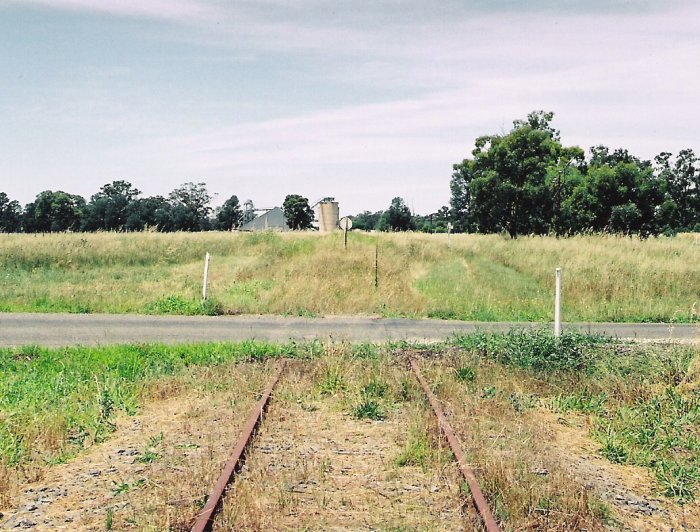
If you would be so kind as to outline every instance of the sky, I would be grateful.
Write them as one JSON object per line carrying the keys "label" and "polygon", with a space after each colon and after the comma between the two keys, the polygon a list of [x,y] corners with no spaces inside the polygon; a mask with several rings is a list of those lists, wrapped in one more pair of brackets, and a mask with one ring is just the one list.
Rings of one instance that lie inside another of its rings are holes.
{"label": "sky", "polygon": [[646,160],[663,151],[700,150],[700,3],[696,0],[439,0],[335,0],[0,0],[0,190],[25,205],[43,190],[63,190],[89,198],[103,185],[119,178],[131,182],[146,195],[166,195],[184,182],[205,182],[219,205],[233,194],[262,208],[280,205],[287,194],[300,193],[313,202],[328,195],[338,199],[342,215],[384,209],[399,195],[416,213],[427,214],[448,203],[452,165],[470,156],[477,136],[508,132],[513,122],[538,109],[556,112],[554,123],[566,145],[623,147]]}

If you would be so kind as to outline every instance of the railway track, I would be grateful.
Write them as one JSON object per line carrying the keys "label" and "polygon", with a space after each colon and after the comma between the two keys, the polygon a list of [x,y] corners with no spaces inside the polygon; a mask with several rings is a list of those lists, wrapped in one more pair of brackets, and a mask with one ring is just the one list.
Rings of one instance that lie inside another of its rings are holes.
{"label": "railway track", "polygon": [[[263,421],[263,417],[270,402],[273,397],[273,393],[288,365],[287,360],[282,360],[276,372],[262,393],[260,399],[250,412],[246,423],[237,442],[202,511],[197,515],[191,530],[197,532],[211,530],[220,511],[230,485],[234,482],[244,463],[247,453],[256,433]],[[440,431],[445,437],[454,455],[458,468],[468,485],[473,505],[480,518],[483,528],[489,532],[497,532],[499,527],[480,488],[476,475],[468,464],[460,443],[445,414],[438,399],[432,392],[421,372],[419,362],[411,357],[409,361],[411,370],[419,383],[436,417]],[[340,451],[349,453],[355,451]]]}

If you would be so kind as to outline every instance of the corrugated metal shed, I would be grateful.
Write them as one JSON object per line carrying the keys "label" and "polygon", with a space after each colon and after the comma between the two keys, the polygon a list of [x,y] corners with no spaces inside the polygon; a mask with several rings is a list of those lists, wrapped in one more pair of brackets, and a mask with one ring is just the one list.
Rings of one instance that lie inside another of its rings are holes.
{"label": "corrugated metal shed", "polygon": [[290,229],[286,222],[286,219],[281,208],[275,207],[240,227],[240,231],[289,231]]}

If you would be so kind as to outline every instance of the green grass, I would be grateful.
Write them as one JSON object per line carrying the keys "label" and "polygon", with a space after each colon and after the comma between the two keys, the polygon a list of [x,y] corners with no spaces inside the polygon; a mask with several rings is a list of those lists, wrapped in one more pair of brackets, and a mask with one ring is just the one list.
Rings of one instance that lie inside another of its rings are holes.
{"label": "green grass", "polygon": [[147,396],[149,383],[185,373],[190,368],[216,365],[239,360],[257,360],[272,356],[292,355],[301,357],[319,352],[317,344],[291,345],[274,345],[257,342],[245,342],[237,344],[204,344],[171,346],[157,345],[141,345],[92,348],[82,347],[59,349],[28,347],[20,349],[0,349],[0,461],[14,467],[40,455],[44,461],[61,461],[89,442],[101,442],[114,430],[113,417],[120,412],[135,413]]}
{"label": "green grass", "polygon": [[[0,349],[0,467],[21,469],[34,462],[49,464],[64,461],[87,445],[105,440],[114,431],[116,415],[136,413],[152,395],[153,386],[207,368],[240,361],[261,361],[271,357],[319,358],[312,396],[338,395],[345,412],[360,419],[383,420],[395,414],[397,404],[426,405],[414,379],[406,370],[387,372],[388,363],[405,369],[400,353],[426,351],[426,375],[433,380],[435,393],[448,403],[452,415],[467,415],[484,438],[496,413],[513,422],[542,407],[564,416],[580,413],[590,418],[590,436],[600,443],[600,454],[612,462],[645,467],[655,476],[658,492],[683,503],[697,499],[700,482],[700,354],[696,348],[679,346],[631,345],[579,334],[568,334],[556,341],[547,330],[529,330],[460,336],[443,345],[421,346],[403,343],[354,345],[307,343],[279,345],[253,342],[231,344],[143,345],[101,347]],[[436,447],[423,426],[412,429],[396,464],[422,466]],[[160,456],[158,435],[149,440],[140,460],[155,462]],[[493,439],[493,452],[511,445],[507,435]],[[469,402],[479,404],[485,415],[476,418]],[[443,373],[436,375],[430,364],[444,365]],[[528,481],[542,481],[525,471],[521,476]],[[506,489],[492,479],[494,491]]]}
{"label": "green grass", "polygon": [[380,421],[387,417],[384,407],[376,400],[372,398],[365,397],[357,404],[353,412],[356,418],[361,419],[366,419]]}
{"label": "green grass", "polygon": [[607,343],[606,339],[573,332],[564,333],[559,339],[555,338],[549,330],[543,329],[520,330],[515,329],[501,334],[492,334],[480,332],[464,336],[458,335],[453,340],[454,344],[506,365],[512,365],[538,371],[567,370],[574,371],[586,371],[591,368],[596,345]]}
{"label": "green grass", "polygon": [[[546,406],[562,414],[574,412],[592,416],[591,434],[601,445],[601,454],[613,463],[637,465],[648,468],[655,476],[659,492],[682,502],[696,500],[700,487],[700,354],[696,348],[679,346],[630,345],[578,334],[564,335],[559,342],[546,330],[524,330],[498,334],[478,334],[455,338],[452,343],[471,355],[469,366],[460,361],[453,371],[454,378],[462,384],[465,375],[488,373],[494,377],[487,384],[475,378],[482,400],[508,400],[518,414],[533,404]],[[529,393],[522,395],[523,388]]]}
{"label": "green grass", "polygon": [[146,306],[144,312],[148,314],[163,314],[186,315],[219,315],[223,314],[222,305],[210,299],[205,301],[189,300],[181,296],[175,295],[160,299]]}
{"label": "green grass", "polygon": [[[694,235],[641,239],[598,235],[567,238],[525,237],[513,240],[497,235],[453,235],[451,248],[447,247],[446,235],[350,233],[348,250],[343,250],[342,235],[210,232],[194,234],[122,233],[26,235],[0,235],[0,311],[63,312],[81,313],[232,314],[244,313],[301,316],[376,314],[387,317],[428,317],[483,321],[551,321],[554,268],[564,268],[564,320],[569,321],[655,321],[679,323],[697,322],[700,309],[700,271],[692,265],[700,263],[700,246],[695,245]],[[209,287],[210,303],[200,305],[204,253],[212,253]],[[379,287],[375,287],[375,251],[379,250]]]}

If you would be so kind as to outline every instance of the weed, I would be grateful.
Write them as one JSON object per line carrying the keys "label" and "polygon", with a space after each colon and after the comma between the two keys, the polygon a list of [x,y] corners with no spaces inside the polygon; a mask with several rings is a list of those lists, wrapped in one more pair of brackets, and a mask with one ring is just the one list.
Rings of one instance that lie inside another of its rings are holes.
{"label": "weed", "polygon": [[363,396],[367,397],[384,398],[387,394],[389,390],[389,387],[385,380],[378,379],[374,379],[367,384],[363,387],[362,392]]}
{"label": "weed", "polygon": [[551,331],[542,329],[510,330],[505,333],[479,333],[463,336],[458,335],[452,340],[455,345],[506,365],[512,365],[538,371],[589,371],[593,365],[592,348],[605,342],[604,338],[569,332],[564,334],[559,338],[555,338]]}
{"label": "weed", "polygon": [[165,433],[161,432],[149,438],[148,445],[148,447],[156,447],[162,443],[163,443],[164,439],[164,434]]}
{"label": "weed", "polygon": [[398,399],[404,402],[410,401],[414,396],[414,384],[412,379],[405,378],[405,376],[400,379],[400,389]]}
{"label": "weed", "polygon": [[336,365],[328,365],[317,387],[319,391],[322,395],[334,395],[345,390],[347,386],[346,380],[340,367]]}
{"label": "weed", "polygon": [[146,464],[152,463],[158,460],[162,456],[152,449],[148,449],[138,458],[138,462]]}
{"label": "weed", "polygon": [[178,295],[172,295],[152,302],[145,306],[144,311],[148,314],[166,314],[189,315],[208,315],[210,316],[223,314],[222,306],[217,302],[211,299],[201,302],[187,299]]}
{"label": "weed", "polygon": [[700,480],[700,468],[684,464],[661,461],[655,470],[655,474],[664,495],[676,498],[684,503],[694,500],[697,489],[697,484]]}
{"label": "weed", "polygon": [[567,395],[561,394],[556,395],[551,401],[553,408],[558,411],[564,413],[571,411],[576,411],[584,413],[603,413],[603,409],[608,399],[607,393],[603,392],[596,394],[592,394],[585,390],[581,392]]}
{"label": "weed", "polygon": [[131,487],[128,483],[124,482],[115,485],[115,486],[112,490],[115,494],[116,495],[124,494],[129,492]]}
{"label": "weed", "polygon": [[605,441],[601,450],[601,454],[613,463],[623,464],[628,462],[629,458],[629,452],[622,444],[611,438],[610,438]]}
{"label": "weed", "polygon": [[474,368],[467,366],[459,368],[455,372],[455,376],[458,381],[462,382],[471,383],[476,380],[476,372]]}
{"label": "weed", "polygon": [[496,397],[497,393],[497,388],[494,386],[490,386],[492,387],[487,387],[482,389],[481,398],[486,399],[491,399]]}
{"label": "weed", "polygon": [[523,394],[512,392],[508,398],[513,408],[517,413],[521,413],[528,409],[534,408],[539,406],[540,402],[539,398],[533,395],[529,394]]}
{"label": "weed", "polygon": [[379,357],[379,348],[376,344],[363,343],[361,344],[354,344],[351,349],[352,356],[355,358],[377,360]]}
{"label": "weed", "polygon": [[175,447],[179,449],[187,449],[187,450],[200,448],[200,445],[193,443],[183,443],[181,444],[176,444]]}
{"label": "weed", "polygon": [[431,447],[428,435],[424,432],[412,432],[405,446],[401,452],[397,457],[395,461],[398,467],[411,466],[418,466],[424,469],[427,468],[434,458],[435,452]]}
{"label": "weed", "polygon": [[354,412],[355,417],[359,419],[366,419],[380,421],[386,419],[386,413],[383,407],[376,400],[369,398],[365,398],[355,407]]}

